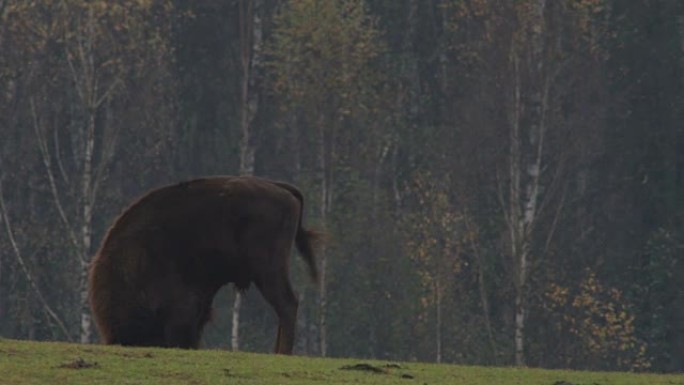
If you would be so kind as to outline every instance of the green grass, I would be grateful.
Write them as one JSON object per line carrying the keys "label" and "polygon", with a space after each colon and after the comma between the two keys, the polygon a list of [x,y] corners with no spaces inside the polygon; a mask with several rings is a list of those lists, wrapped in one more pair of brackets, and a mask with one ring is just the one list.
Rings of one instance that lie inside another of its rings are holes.
{"label": "green grass", "polygon": [[[427,384],[490,385],[501,384],[542,385],[616,385],[621,384],[684,385],[684,375],[669,375],[589,372],[510,368],[496,368],[415,363],[397,363],[358,359],[330,359],[280,356],[269,354],[237,353],[214,350],[191,351],[174,349],[126,348],[116,346],[84,345],[47,342],[35,342],[0,339],[0,385],[55,384],[135,384],[148,385],[261,384]],[[354,366],[364,364],[354,369],[341,369],[346,366]]]}

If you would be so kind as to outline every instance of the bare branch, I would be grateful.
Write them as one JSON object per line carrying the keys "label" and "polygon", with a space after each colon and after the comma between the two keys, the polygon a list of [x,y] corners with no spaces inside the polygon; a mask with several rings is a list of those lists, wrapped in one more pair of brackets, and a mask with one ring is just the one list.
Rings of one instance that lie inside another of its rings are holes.
{"label": "bare branch", "polygon": [[108,89],[97,99],[92,107],[94,109],[98,108],[114,91],[119,84],[122,83],[120,78],[118,76],[112,83]]}
{"label": "bare branch", "polygon": [[82,102],[86,102],[84,90],[81,87],[81,83],[78,75],[73,63],[69,50],[65,46],[65,54],[69,68],[71,72],[78,95]]}
{"label": "bare branch", "polygon": [[547,129],[547,117],[549,93],[552,79],[548,75],[544,80],[541,99],[540,114],[538,125],[538,141],[536,150],[535,169],[532,178],[532,191],[529,197],[528,205],[531,216],[528,220],[525,230],[528,237],[531,234],[537,218],[541,211],[538,202],[542,171],[542,161],[543,155],[545,134]]}
{"label": "bare branch", "polygon": [[558,221],[561,213],[564,207],[567,189],[567,184],[565,184],[561,197],[561,199],[557,207],[555,215],[551,225],[548,231],[547,237],[545,242],[544,251],[544,255],[546,255],[548,251],[551,241],[555,232]]}
{"label": "bare branch", "polygon": [[5,19],[5,9],[8,3],[8,1],[2,0],[4,1],[0,1],[0,19]]}
{"label": "bare branch", "polygon": [[47,145],[47,141],[41,129],[35,109],[35,104],[32,97],[30,101],[31,112],[34,125],[34,129],[43,161],[53,197],[53,199],[63,224],[66,230],[72,244],[76,251],[80,249],[78,241],[61,202],[60,196],[57,188],[52,170],[49,150]]}
{"label": "bare branch", "polygon": [[21,251],[14,237],[14,233],[4,201],[4,194],[2,188],[2,180],[0,177],[0,214],[3,220],[9,240],[17,260],[29,284],[35,293],[47,315],[55,321],[69,341],[73,341],[72,337],[63,322],[50,306],[43,295],[28,268],[21,253]]}
{"label": "bare branch", "polygon": [[[118,141],[120,125],[115,125],[114,128],[105,127],[105,133],[109,132],[111,135],[105,135],[102,141],[102,152],[100,160],[96,168],[89,197],[91,203],[94,207],[96,201],[99,188],[106,176],[105,170],[113,158]],[[108,117],[105,121],[105,125],[110,125],[110,121]]]}
{"label": "bare branch", "polygon": [[504,219],[507,225],[510,229],[511,223],[511,219],[509,214],[505,203],[503,189],[499,171],[497,166],[496,175],[498,198],[504,217]]}
{"label": "bare branch", "polygon": [[64,167],[62,159],[58,130],[56,128],[53,130],[54,152],[57,163],[58,168],[61,174],[62,180],[68,184],[69,182],[69,178]]}
{"label": "bare branch", "polygon": [[[87,68],[89,72],[87,74],[89,81],[89,107],[95,109],[95,102],[98,92],[98,84],[95,69],[94,40],[95,36],[94,25],[95,27],[94,20],[93,8],[91,5],[88,9],[88,15],[86,36],[87,38]],[[83,63],[86,63],[85,59]]]}

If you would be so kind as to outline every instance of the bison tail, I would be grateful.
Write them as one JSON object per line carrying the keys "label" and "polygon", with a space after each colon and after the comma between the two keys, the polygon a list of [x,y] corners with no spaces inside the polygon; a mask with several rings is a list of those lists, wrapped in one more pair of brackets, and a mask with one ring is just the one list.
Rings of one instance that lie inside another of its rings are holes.
{"label": "bison tail", "polygon": [[[300,224],[295,239],[296,247],[308,266],[310,276],[314,282],[318,282],[318,272],[314,250],[317,243],[322,240],[322,234],[316,231],[304,229]],[[301,216],[300,218],[300,222],[301,224]]]}
{"label": "bison tail", "polygon": [[289,184],[281,182],[275,182],[276,185],[289,191],[292,195],[296,197],[300,204],[299,222],[295,240],[295,244],[297,249],[308,266],[310,276],[314,282],[318,283],[319,277],[315,255],[316,246],[324,240],[324,234],[315,230],[305,229],[302,224],[303,220],[303,215],[304,205],[303,196],[297,188]]}

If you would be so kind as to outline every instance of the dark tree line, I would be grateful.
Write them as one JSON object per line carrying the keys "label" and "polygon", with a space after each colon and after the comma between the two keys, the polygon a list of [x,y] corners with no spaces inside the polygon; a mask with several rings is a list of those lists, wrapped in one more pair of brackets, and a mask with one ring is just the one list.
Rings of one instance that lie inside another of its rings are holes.
{"label": "dark tree line", "polygon": [[[610,0],[512,1],[494,0],[353,0],[103,1],[55,0],[36,2],[0,0],[0,336],[96,342],[84,296],[86,268],[107,227],[128,202],[150,188],[201,175],[254,174],[294,182],[305,192],[308,222],[331,235],[320,255],[321,285],[312,287],[298,262],[291,269],[301,301],[296,351],[302,354],[500,365],[508,364],[594,369],[680,371],[684,368],[684,130],[681,123],[684,113],[684,5],[675,0],[629,2]],[[276,319],[259,297],[250,292],[240,300],[229,287],[215,300],[216,315],[204,338],[204,345],[268,352]]]}

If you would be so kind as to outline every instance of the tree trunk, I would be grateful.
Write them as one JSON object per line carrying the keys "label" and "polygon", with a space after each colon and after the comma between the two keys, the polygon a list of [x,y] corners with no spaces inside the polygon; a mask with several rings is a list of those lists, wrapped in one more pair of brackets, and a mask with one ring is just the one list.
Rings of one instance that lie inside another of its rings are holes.
{"label": "tree trunk", "polygon": [[437,273],[437,280],[435,284],[436,320],[436,329],[435,333],[436,343],[436,358],[435,356],[436,363],[442,363],[442,292],[441,275],[439,271]]}
{"label": "tree trunk", "polygon": [[235,293],[232,311],[232,317],[231,340],[231,347],[232,351],[239,351],[239,319],[241,304],[241,294],[238,290]]}
{"label": "tree trunk", "polygon": [[258,98],[255,92],[252,92],[254,88],[253,70],[256,62],[260,61],[261,47],[261,31],[262,25],[261,20],[255,11],[255,7],[259,7],[259,4],[255,4],[255,0],[240,0],[239,6],[241,67],[242,71],[240,96],[240,127],[241,131],[240,150],[240,160],[239,171],[241,175],[252,175],[254,171],[254,159],[255,151],[252,136],[252,127],[251,123],[256,113],[258,105]]}
{"label": "tree trunk", "polygon": [[81,200],[82,207],[81,230],[81,240],[79,285],[80,303],[80,343],[89,343],[91,340],[91,320],[88,297],[88,269],[89,265],[92,236],[92,221],[93,161],[93,157],[95,137],[95,112],[94,105],[89,112],[89,116],[86,139],[83,158],[83,166]]}
{"label": "tree trunk", "polygon": [[528,307],[527,303],[528,279],[532,262],[532,233],[538,214],[538,204],[540,195],[542,164],[549,82],[544,54],[545,8],[546,4],[545,0],[535,0],[529,14],[522,15],[520,31],[524,39],[513,42],[510,56],[513,72],[513,94],[510,118],[511,127],[510,136],[510,175],[509,216],[508,220],[511,246],[511,254],[514,260],[515,305],[514,330],[515,365],[525,366],[525,330]]}
{"label": "tree trunk", "polygon": [[[240,51],[240,60],[242,72],[240,95],[240,133],[241,131],[239,175],[254,175],[255,148],[252,137],[252,122],[258,107],[258,96],[254,91],[254,81],[253,72],[254,68],[261,58],[262,30],[262,21],[255,8],[260,8],[261,0],[239,0]],[[236,290],[232,310],[231,347],[233,351],[239,350],[239,323],[242,294]]]}
{"label": "tree trunk", "polygon": [[321,356],[326,358],[327,352],[327,290],[326,283],[327,259],[325,247],[321,247],[321,251],[320,276],[319,274],[320,281],[319,296],[320,294],[319,317],[320,349]]}
{"label": "tree trunk", "polygon": [[485,326],[488,336],[490,346],[493,356],[494,364],[498,365],[498,351],[494,337],[489,311],[490,307],[486,290],[484,269],[484,265],[478,244],[476,241],[475,236],[474,229],[471,228],[467,213],[464,220],[466,231],[469,234],[468,238],[470,242],[471,249],[477,262],[478,286],[481,304],[485,321]]}
{"label": "tree trunk", "polygon": [[86,344],[91,342],[92,331],[91,324],[91,318],[89,305],[88,286],[88,263],[83,263],[80,267],[79,287],[80,293],[80,302],[81,306],[80,311],[80,342]]}
{"label": "tree trunk", "polygon": [[[328,209],[329,191],[327,171],[328,164],[327,160],[328,154],[326,144],[325,120],[322,112],[317,119],[317,151],[318,163],[317,178],[319,182],[320,190],[320,198],[319,215],[321,224],[325,229],[326,225]],[[319,327],[320,343],[319,347],[321,356],[325,357],[327,353],[327,284],[326,280],[327,276],[327,258],[325,246],[322,246],[320,256],[319,283]]]}
{"label": "tree trunk", "polygon": [[510,131],[509,168],[510,177],[509,196],[509,201],[507,217],[508,230],[510,239],[510,253],[513,259],[515,270],[514,274],[515,292],[514,340],[515,364],[520,366],[524,365],[524,306],[522,300],[522,287],[524,275],[521,275],[521,265],[524,260],[520,251],[522,231],[521,230],[520,191],[521,175],[520,177],[521,158],[520,117],[522,112],[521,99],[521,81],[518,52],[511,52],[513,69],[513,82],[512,103],[509,120],[511,125]]}

